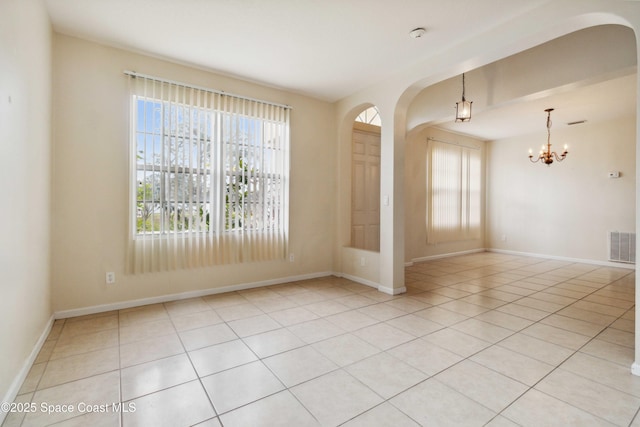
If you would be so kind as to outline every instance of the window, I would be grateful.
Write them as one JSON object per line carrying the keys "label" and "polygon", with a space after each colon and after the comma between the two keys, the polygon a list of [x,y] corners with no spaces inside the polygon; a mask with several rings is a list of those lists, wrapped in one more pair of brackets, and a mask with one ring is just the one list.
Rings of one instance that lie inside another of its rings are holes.
{"label": "window", "polygon": [[427,206],[427,230],[428,242],[433,244],[443,242],[474,239],[480,238],[481,213],[481,153],[479,148],[469,147],[447,143],[429,139],[428,143],[427,166]]}
{"label": "window", "polygon": [[133,270],[148,271],[173,268],[163,264],[168,258],[178,268],[232,262],[239,262],[284,257],[288,224],[288,192],[289,108],[210,91],[138,76],[132,79],[132,183],[133,187],[131,221],[133,263],[140,267]]}

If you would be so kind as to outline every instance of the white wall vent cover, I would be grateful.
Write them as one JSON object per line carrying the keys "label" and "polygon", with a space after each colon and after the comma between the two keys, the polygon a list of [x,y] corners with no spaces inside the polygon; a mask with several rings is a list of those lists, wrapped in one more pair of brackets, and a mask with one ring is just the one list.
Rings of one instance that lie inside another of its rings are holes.
{"label": "white wall vent cover", "polygon": [[616,232],[609,232],[609,261],[629,263],[635,264],[636,256],[636,234],[628,232]]}

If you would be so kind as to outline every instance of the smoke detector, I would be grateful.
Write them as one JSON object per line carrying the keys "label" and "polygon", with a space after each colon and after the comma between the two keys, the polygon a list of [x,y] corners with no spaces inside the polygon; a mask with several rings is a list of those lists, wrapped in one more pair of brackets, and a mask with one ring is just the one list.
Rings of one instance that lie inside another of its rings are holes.
{"label": "smoke detector", "polygon": [[409,32],[409,36],[412,38],[416,39],[420,38],[426,33],[426,29],[421,27],[413,29]]}

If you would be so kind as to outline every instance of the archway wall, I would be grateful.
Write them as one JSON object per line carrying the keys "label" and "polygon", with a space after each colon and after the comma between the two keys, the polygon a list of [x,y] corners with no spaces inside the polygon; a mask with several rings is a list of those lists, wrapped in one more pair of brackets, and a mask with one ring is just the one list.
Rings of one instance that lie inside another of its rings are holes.
{"label": "archway wall", "polygon": [[[496,27],[401,71],[379,83],[356,93],[336,103],[338,130],[338,142],[342,148],[348,140],[356,106],[371,104],[376,105],[382,117],[381,190],[381,245],[379,271],[379,290],[391,293],[404,292],[405,236],[404,200],[405,151],[410,105],[423,89],[461,74],[534,47],[564,35],[596,25],[616,24],[631,27],[637,35],[640,26],[640,4],[630,1],[584,0],[568,0],[559,2],[550,2],[541,7],[531,10]],[[341,259],[342,244],[346,238],[342,203],[337,203],[339,225],[337,231],[336,260]],[[338,161],[342,171],[343,157],[340,153]],[[338,272],[342,266],[336,265]]]}

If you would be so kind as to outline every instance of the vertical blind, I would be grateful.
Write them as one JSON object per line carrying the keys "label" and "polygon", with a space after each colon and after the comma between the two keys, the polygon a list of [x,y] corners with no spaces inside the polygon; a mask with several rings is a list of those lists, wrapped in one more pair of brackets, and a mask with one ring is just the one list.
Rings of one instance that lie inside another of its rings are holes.
{"label": "vertical blind", "polygon": [[171,270],[232,263],[282,259],[286,258],[288,235],[289,140],[289,123],[290,111],[288,107],[128,72],[131,98],[130,141],[131,149],[129,271],[133,273]]}
{"label": "vertical blind", "polygon": [[481,213],[481,153],[479,149],[472,148],[451,144],[429,139],[427,153],[427,242],[432,244],[450,241],[476,239],[480,238]]}

